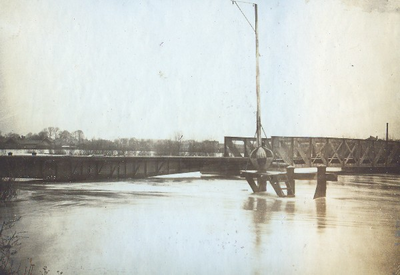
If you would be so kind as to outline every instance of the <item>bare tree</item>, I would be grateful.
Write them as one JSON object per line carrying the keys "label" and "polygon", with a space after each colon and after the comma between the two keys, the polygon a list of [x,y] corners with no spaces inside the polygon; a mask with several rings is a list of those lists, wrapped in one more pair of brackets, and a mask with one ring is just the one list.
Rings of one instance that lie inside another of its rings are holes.
{"label": "bare tree", "polygon": [[49,137],[55,139],[57,138],[57,133],[58,133],[60,129],[57,127],[48,127],[47,130],[49,134]]}
{"label": "bare tree", "polygon": [[83,141],[84,139],[84,134],[82,130],[77,130],[73,132],[73,134],[78,143],[79,146]]}
{"label": "bare tree", "polygon": [[20,135],[15,133],[9,132],[11,133],[6,134],[5,137],[7,138],[20,139]]}
{"label": "bare tree", "polygon": [[38,136],[40,139],[44,139],[49,138],[49,132],[47,128],[43,129],[40,133],[39,131]]}
{"label": "bare tree", "polygon": [[72,143],[73,139],[73,138],[70,132],[66,130],[64,130],[59,133],[58,138],[62,141],[60,142],[64,145],[68,145]]}

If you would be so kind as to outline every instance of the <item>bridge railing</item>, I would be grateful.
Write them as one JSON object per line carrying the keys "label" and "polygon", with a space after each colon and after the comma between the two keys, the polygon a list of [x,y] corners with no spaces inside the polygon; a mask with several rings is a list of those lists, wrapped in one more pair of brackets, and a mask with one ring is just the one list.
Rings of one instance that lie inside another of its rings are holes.
{"label": "bridge railing", "polygon": [[[313,167],[323,165],[330,167],[400,167],[400,142],[396,141],[370,140],[339,138],[311,137],[293,137],[273,136],[269,139],[263,139],[263,143],[275,153],[275,163],[294,165],[298,167]],[[248,157],[251,151],[255,146],[255,138],[241,137],[225,137],[224,152],[224,157]]]}

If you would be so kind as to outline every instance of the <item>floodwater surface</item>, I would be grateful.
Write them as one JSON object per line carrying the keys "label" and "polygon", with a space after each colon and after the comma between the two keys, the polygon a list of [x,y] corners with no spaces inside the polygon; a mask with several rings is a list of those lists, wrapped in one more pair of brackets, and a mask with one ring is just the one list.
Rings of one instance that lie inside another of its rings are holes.
{"label": "floodwater surface", "polygon": [[339,182],[329,183],[326,198],[313,200],[316,181],[296,181],[296,198],[278,198],[269,185],[267,193],[253,194],[246,181],[239,179],[207,179],[203,178],[169,179],[151,179],[120,182],[70,183],[27,183],[19,184],[20,191],[16,200],[0,208],[0,218],[6,220],[14,216],[21,217],[14,228],[23,237],[15,260],[25,266],[29,264],[27,259],[31,258],[37,272],[46,265],[53,275],[58,270],[66,274],[400,274],[400,176],[382,175],[364,175],[360,176],[339,176]]}

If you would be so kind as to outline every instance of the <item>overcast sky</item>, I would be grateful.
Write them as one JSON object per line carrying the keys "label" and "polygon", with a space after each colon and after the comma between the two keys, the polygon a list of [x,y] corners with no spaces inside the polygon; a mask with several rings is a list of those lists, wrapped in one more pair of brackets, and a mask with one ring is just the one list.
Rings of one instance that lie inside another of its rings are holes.
{"label": "overcast sky", "polygon": [[[34,1],[0,0],[0,130],[4,134],[12,131],[21,134],[39,131],[48,126],[54,126],[71,131],[82,129],[87,137],[108,138],[128,137],[145,138],[172,138],[176,132],[181,132],[185,139],[213,139],[222,141],[225,135],[253,136],[255,132],[255,39],[253,31],[237,7],[228,0],[149,0],[145,1],[77,0],[60,1],[40,0]],[[400,138],[400,1],[388,0],[307,0],[259,0],[259,21],[262,122],[267,135],[352,137],[365,139],[371,135],[384,137],[387,121],[391,138]],[[254,10],[251,4],[239,4],[250,21],[254,24]]]}

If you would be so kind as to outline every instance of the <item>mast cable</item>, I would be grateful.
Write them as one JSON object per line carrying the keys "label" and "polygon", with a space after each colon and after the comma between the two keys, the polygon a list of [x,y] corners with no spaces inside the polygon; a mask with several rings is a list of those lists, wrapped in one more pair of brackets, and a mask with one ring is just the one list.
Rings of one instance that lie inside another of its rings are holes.
{"label": "mast cable", "polygon": [[238,8],[242,14],[245,18],[248,23],[253,30],[255,32],[256,32],[255,29],[244,13],[240,7],[237,3],[237,1],[232,1]]}
{"label": "mast cable", "polygon": [[261,128],[265,136],[266,139],[267,137],[267,136],[262,125],[261,124]]}

